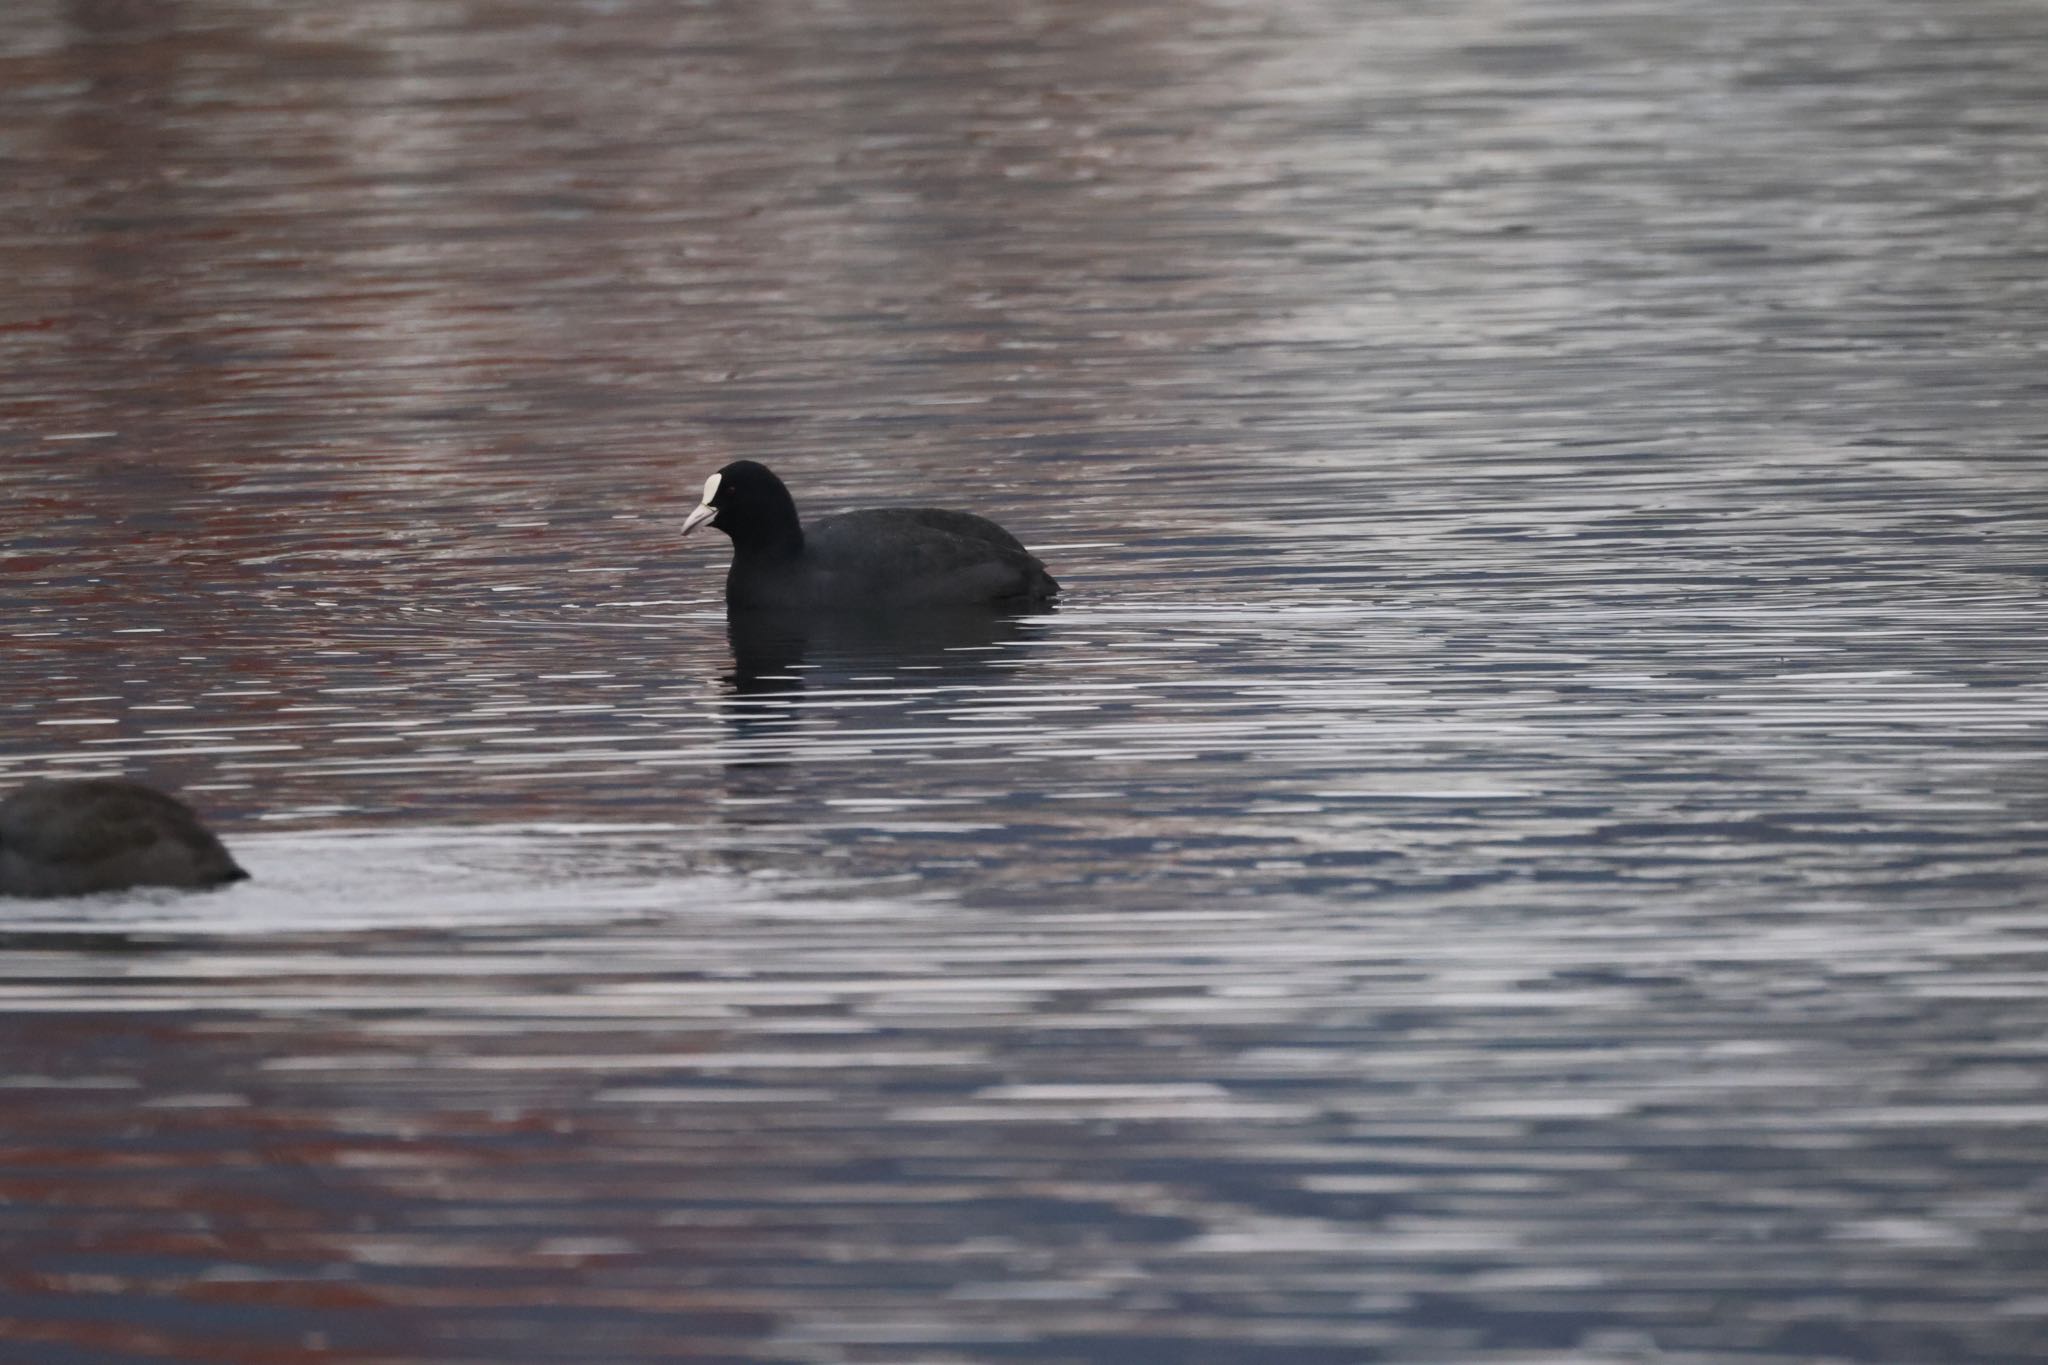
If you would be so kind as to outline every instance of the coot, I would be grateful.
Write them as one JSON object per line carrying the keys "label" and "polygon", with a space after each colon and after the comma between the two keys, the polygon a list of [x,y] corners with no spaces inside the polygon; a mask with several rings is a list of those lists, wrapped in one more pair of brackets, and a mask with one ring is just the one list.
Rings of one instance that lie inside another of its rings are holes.
{"label": "coot", "polygon": [[27,897],[73,896],[140,886],[203,888],[243,879],[248,875],[184,802],[140,783],[119,779],[31,780],[0,801],[0,895]]}
{"label": "coot", "polygon": [[734,544],[725,597],[732,608],[795,610],[816,608],[893,610],[911,607],[1033,604],[1048,600],[1060,590],[1041,562],[1013,536],[988,519],[970,513],[932,508],[883,508],[859,510],[826,518],[805,529],[785,484],[764,465],[746,459],[727,465],[706,480],[702,502],[683,523],[683,535],[707,523],[726,533]]}

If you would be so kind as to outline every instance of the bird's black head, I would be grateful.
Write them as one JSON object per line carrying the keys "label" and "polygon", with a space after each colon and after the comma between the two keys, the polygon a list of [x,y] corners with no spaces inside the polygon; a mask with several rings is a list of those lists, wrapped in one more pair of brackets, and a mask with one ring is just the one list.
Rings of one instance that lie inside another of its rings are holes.
{"label": "bird's black head", "polygon": [[733,540],[736,551],[793,552],[802,548],[802,532],[794,501],[782,481],[765,466],[748,459],[728,464],[706,480],[701,504],[690,513],[681,528],[684,535],[707,523],[726,533]]}

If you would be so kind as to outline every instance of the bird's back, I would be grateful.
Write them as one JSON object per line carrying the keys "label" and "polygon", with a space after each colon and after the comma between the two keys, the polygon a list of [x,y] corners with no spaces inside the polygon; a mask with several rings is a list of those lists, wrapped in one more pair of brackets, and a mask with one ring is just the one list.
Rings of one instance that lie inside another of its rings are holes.
{"label": "bird's back", "polygon": [[119,778],[29,782],[0,802],[0,894],[32,897],[77,895],[136,886],[205,887],[241,879],[247,875],[185,803],[144,785]]}
{"label": "bird's back", "polygon": [[805,551],[814,592],[824,600],[876,604],[955,604],[1044,601],[1058,592],[1058,585],[1035,556],[999,525],[976,514],[940,508],[876,508],[844,513],[820,520],[805,530]]}

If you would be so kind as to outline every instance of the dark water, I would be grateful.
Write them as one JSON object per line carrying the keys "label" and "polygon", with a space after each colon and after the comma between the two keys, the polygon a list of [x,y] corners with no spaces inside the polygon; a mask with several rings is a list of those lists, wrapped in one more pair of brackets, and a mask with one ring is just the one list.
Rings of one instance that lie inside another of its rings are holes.
{"label": "dark water", "polygon": [[[187,789],[257,875],[230,892],[10,907],[0,967],[0,1358],[30,1362],[1280,1362],[2002,1362],[2048,1358],[2048,414],[2048,9],[1992,0],[860,4],[15,0],[0,9],[0,778],[120,770]],[[706,473],[739,456],[773,463],[809,509],[922,500],[997,514],[1069,585],[1055,612],[898,634],[729,641],[719,599],[724,542],[675,537]]]}

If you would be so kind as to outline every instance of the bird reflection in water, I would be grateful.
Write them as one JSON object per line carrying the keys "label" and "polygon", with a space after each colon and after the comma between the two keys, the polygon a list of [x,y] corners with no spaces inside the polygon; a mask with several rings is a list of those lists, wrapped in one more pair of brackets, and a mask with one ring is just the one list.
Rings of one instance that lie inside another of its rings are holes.
{"label": "bird reflection in water", "polygon": [[728,768],[779,766],[793,760],[804,732],[856,724],[867,729],[906,725],[939,688],[988,682],[1015,672],[1025,656],[1015,646],[1033,634],[1033,620],[1055,610],[1043,606],[1023,609],[972,607],[902,613],[732,611],[727,621],[734,668],[724,679],[729,692],[722,710],[742,751]]}
{"label": "bird reflection in water", "polygon": [[987,677],[1016,661],[1016,653],[1006,648],[1027,636],[1031,618],[1052,614],[1052,607],[1019,609],[963,607],[903,613],[733,611],[728,614],[728,639],[734,656],[734,672],[726,678],[736,697],[802,691],[808,678],[822,685],[856,687],[886,679],[894,685],[897,673],[913,673],[922,680],[945,681]]}

